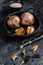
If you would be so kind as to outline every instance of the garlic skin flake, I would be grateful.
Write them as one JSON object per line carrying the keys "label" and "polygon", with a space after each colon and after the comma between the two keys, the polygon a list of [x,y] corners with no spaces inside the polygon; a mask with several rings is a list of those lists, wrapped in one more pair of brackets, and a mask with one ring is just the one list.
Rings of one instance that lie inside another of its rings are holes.
{"label": "garlic skin flake", "polygon": [[14,55],[10,58],[14,61],[19,57],[16,55]]}
{"label": "garlic skin flake", "polygon": [[31,49],[32,52],[34,52],[38,49],[39,45],[34,45]]}

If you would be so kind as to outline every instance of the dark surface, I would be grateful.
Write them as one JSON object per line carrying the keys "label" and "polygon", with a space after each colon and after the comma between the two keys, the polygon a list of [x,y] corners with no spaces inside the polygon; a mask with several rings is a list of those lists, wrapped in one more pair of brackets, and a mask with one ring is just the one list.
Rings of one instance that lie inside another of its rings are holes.
{"label": "dark surface", "polygon": [[[18,50],[14,52],[14,51],[13,52],[9,54],[9,56],[5,57],[5,55],[3,55],[5,52],[9,51],[17,47],[15,47],[22,43],[26,41],[29,41],[32,38],[36,37],[37,35],[39,35],[39,34],[43,34],[43,0],[35,0],[35,1],[34,0],[26,0],[22,2],[24,3],[24,7],[20,11],[24,11],[25,10],[25,11],[28,10],[29,12],[34,13],[40,20],[41,21],[41,27],[40,30],[35,35],[33,35],[31,37],[23,37],[23,38],[21,38],[20,37],[18,38],[18,37],[14,37],[12,38],[12,37],[9,37],[6,35],[6,33],[5,33],[5,29],[4,29],[4,21],[6,17],[9,13],[14,12],[9,10],[9,11],[6,11],[6,9],[8,10],[5,5],[6,3],[8,3],[10,0],[7,0],[5,1],[5,0],[0,0],[0,65],[14,65],[15,64],[15,65],[20,65],[20,63],[23,60],[21,57],[17,60],[14,62],[10,58],[10,55],[15,54],[15,53],[19,53],[21,51],[21,49]],[[41,55],[41,58],[33,59],[31,61],[27,62],[27,64],[23,64],[23,65],[31,65],[32,64],[32,65],[43,65],[43,39],[40,40],[39,42],[36,42],[33,45],[28,46],[24,48],[27,50],[27,52],[26,55],[32,55],[32,54],[35,54],[29,51],[30,48],[35,44],[39,44],[40,42],[39,49],[35,53],[39,53]],[[10,12],[9,11],[10,11]]]}

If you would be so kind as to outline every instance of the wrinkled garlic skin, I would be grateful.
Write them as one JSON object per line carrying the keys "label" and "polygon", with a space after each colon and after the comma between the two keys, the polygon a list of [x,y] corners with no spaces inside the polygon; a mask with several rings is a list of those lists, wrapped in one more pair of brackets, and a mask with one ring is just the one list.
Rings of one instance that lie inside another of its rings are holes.
{"label": "wrinkled garlic skin", "polygon": [[20,65],[24,64],[26,62],[22,61]]}
{"label": "wrinkled garlic skin", "polygon": [[23,51],[25,57],[26,53],[26,50],[25,49]]}
{"label": "wrinkled garlic skin", "polygon": [[17,29],[16,28],[15,33],[17,35],[24,35],[25,33],[25,31],[23,27],[21,27]]}
{"label": "wrinkled garlic skin", "polygon": [[10,58],[14,61],[18,58],[18,57],[19,56],[15,55]]}
{"label": "wrinkled garlic skin", "polygon": [[7,25],[12,28],[16,28],[20,26],[19,24],[20,22],[20,18],[18,16],[14,15],[13,15],[9,17],[7,21]]}
{"label": "wrinkled garlic skin", "polygon": [[31,50],[33,52],[34,52],[38,49],[38,45],[34,45]]}
{"label": "wrinkled garlic skin", "polygon": [[32,34],[35,30],[34,26],[28,26],[26,31],[28,35]]}
{"label": "wrinkled garlic skin", "polygon": [[22,57],[26,55],[26,51],[25,48],[22,52],[21,50],[21,55],[20,53],[21,57]]}
{"label": "wrinkled garlic skin", "polygon": [[34,24],[34,16],[30,13],[26,12],[22,14],[21,17],[21,23],[24,25],[30,25]]}

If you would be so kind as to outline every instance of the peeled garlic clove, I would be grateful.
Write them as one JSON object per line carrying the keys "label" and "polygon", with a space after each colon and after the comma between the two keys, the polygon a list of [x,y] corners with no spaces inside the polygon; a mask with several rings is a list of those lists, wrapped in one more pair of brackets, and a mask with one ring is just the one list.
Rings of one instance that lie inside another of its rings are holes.
{"label": "peeled garlic clove", "polygon": [[34,26],[28,26],[26,31],[28,35],[33,33],[35,30]]}
{"label": "peeled garlic clove", "polygon": [[17,35],[24,35],[25,33],[25,31],[23,27],[21,27],[17,29],[16,28],[15,33]]}

